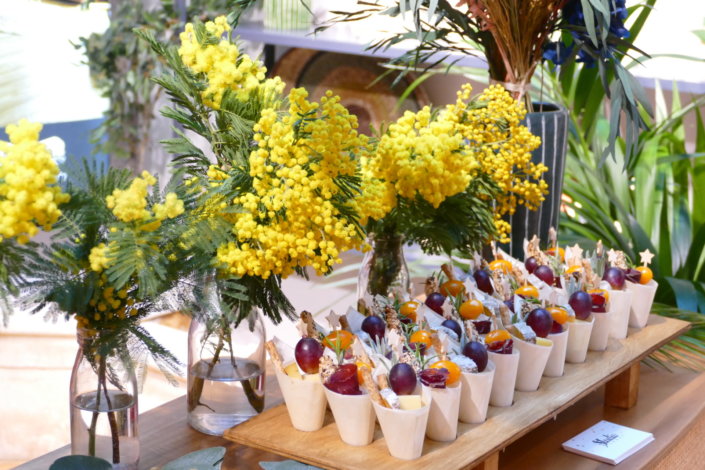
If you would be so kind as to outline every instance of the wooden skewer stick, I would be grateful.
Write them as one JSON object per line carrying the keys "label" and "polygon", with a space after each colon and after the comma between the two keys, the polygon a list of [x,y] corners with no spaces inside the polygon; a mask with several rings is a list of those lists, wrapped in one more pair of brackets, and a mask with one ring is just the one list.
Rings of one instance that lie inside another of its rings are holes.
{"label": "wooden skewer stick", "polygon": [[353,332],[352,331],[346,316],[344,315],[338,318],[339,321],[341,329],[349,332]]}
{"label": "wooden skewer stick", "polygon": [[441,267],[441,269],[448,279],[449,280],[457,280],[453,271],[452,266],[448,263],[444,263]]}
{"label": "wooden skewer stick", "polygon": [[371,372],[368,368],[361,368],[361,373],[363,381],[363,384],[369,395],[372,400],[382,407],[391,408],[384,398],[383,398],[379,392],[379,390],[372,377]]}
{"label": "wooden skewer stick", "polygon": [[307,330],[306,334],[308,338],[309,337],[316,338],[316,330],[315,325],[312,314],[307,311],[302,311],[300,317],[302,321],[306,324]]}
{"label": "wooden skewer stick", "polygon": [[268,352],[273,363],[283,371],[284,370],[283,366],[283,362],[282,358],[273,341],[272,340],[265,342],[265,347]]}
{"label": "wooden skewer stick", "polygon": [[363,362],[372,366],[374,365],[373,361],[369,357],[366,352],[361,342],[356,335],[352,344],[352,349],[355,353],[361,362]]}

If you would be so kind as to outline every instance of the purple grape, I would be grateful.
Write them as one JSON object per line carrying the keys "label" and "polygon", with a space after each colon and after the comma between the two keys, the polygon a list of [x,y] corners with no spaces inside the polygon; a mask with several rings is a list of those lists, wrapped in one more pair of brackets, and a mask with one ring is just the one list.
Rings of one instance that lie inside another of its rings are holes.
{"label": "purple grape", "polygon": [[563,332],[563,327],[561,324],[554,320],[551,329],[550,333],[553,334],[558,334]]}
{"label": "purple grape", "polygon": [[370,315],[363,320],[362,324],[361,329],[365,332],[374,340],[380,340],[384,338],[386,325],[384,321],[379,316],[375,315]]}
{"label": "purple grape", "polygon": [[440,325],[447,328],[455,332],[459,340],[462,336],[462,330],[460,324],[456,321],[452,319],[447,319]]}
{"label": "purple grape", "polygon": [[325,385],[329,389],[337,393],[348,395],[361,395],[362,393],[359,387],[359,384],[356,364],[350,364],[340,365],[335,372],[329,377]]}
{"label": "purple grape", "polygon": [[504,301],[504,303],[511,312],[514,313],[514,296],[513,294],[510,298],[510,299]]}
{"label": "purple grape", "polygon": [[529,313],[526,318],[526,323],[533,329],[537,336],[543,338],[547,337],[551,330],[553,322],[553,318],[547,310],[542,308],[537,308]]}
{"label": "purple grape", "polygon": [[478,270],[474,272],[473,277],[477,285],[478,289],[490,295],[494,294],[494,289],[491,282],[491,278],[489,273],[485,270]]}
{"label": "purple grape", "polygon": [[618,290],[624,289],[625,283],[626,278],[625,273],[622,269],[615,267],[610,267],[605,270],[603,277],[603,280],[607,281],[613,289]]}
{"label": "purple grape", "polygon": [[554,284],[555,279],[553,270],[549,266],[541,265],[534,271],[534,275],[535,275],[544,282],[550,286]]}
{"label": "purple grape", "polygon": [[319,369],[319,362],[324,352],[324,346],[314,338],[306,337],[300,340],[295,347],[295,358],[299,366],[305,373],[312,374],[318,373]]}
{"label": "purple grape", "polygon": [[591,295],[583,291],[577,291],[572,294],[569,299],[569,304],[574,311],[577,319],[586,320],[590,315],[592,311],[592,300]]}
{"label": "purple grape", "polygon": [[528,258],[525,261],[525,267],[529,273],[529,274],[533,274],[539,266],[538,260],[534,257],[533,256]]}
{"label": "purple grape", "polygon": [[470,341],[466,343],[462,350],[462,354],[474,361],[478,368],[478,372],[484,371],[487,365],[488,361],[488,354],[486,346],[482,343],[475,341]]}
{"label": "purple grape", "polygon": [[409,395],[414,393],[417,383],[417,378],[413,367],[406,363],[396,363],[391,369],[389,375],[389,382],[392,389],[397,395]]}
{"label": "purple grape", "polygon": [[444,314],[443,313],[442,306],[444,304],[446,297],[439,293],[436,292],[429,294],[425,301],[426,306],[433,310],[440,315]]}
{"label": "purple grape", "polygon": [[491,330],[492,325],[490,320],[482,320],[478,321],[473,321],[478,333],[482,335],[489,333]]}
{"label": "purple grape", "polygon": [[446,381],[449,375],[449,371],[444,368],[431,368],[423,370],[419,374],[419,379],[422,384],[428,387],[435,388],[446,388]]}

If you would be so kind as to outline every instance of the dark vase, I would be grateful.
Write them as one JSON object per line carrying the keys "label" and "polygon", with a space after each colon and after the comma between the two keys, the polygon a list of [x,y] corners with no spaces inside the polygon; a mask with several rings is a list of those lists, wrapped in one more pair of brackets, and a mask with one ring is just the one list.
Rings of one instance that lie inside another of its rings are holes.
{"label": "dark vase", "polygon": [[518,206],[516,212],[508,218],[512,228],[510,242],[502,247],[519,260],[524,258],[523,245],[524,239],[530,239],[536,234],[543,242],[547,244],[549,228],[558,226],[565,165],[567,141],[568,113],[566,109],[557,105],[548,103],[534,103],[534,109],[539,111],[526,114],[525,124],[531,132],[541,138],[542,143],[532,154],[532,162],[541,163],[549,167],[543,177],[547,183],[549,192],[544,201],[536,211],[529,211],[523,206]]}

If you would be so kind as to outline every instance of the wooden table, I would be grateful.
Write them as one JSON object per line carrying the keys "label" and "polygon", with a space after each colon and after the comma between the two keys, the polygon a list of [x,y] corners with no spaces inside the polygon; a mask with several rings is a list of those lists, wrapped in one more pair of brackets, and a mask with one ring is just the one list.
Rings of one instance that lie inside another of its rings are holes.
{"label": "wooden table", "polygon": [[[258,462],[283,460],[283,457],[236,444],[221,437],[207,435],[194,430],[188,425],[186,395],[139,415],[139,434],[141,450],[139,469],[147,469],[163,465],[190,452],[210,447],[224,446],[227,450],[222,470],[259,468]],[[17,470],[45,470],[58,458],[70,454],[70,446],[67,445],[17,467]],[[266,408],[270,408],[278,405],[283,401],[273,373],[268,364],[265,397]]]}
{"label": "wooden table", "polygon": [[[656,441],[617,467],[625,470],[642,469],[697,468],[705,459],[705,448],[699,444],[705,431],[705,375],[677,368],[672,372],[651,369],[641,365],[641,386],[636,405],[627,410],[603,404],[605,387],[598,388],[549,421],[541,425],[498,453],[499,469],[572,469],[583,470],[604,469],[612,467],[561,450],[560,443],[602,419],[606,419],[655,433]],[[280,456],[233,443],[220,437],[208,436],[194,431],[187,425],[185,396],[141,415],[140,422],[141,459],[140,468],[148,469],[165,463],[189,452],[213,446],[224,446],[227,450],[223,470],[258,468],[258,461],[282,460]],[[44,470],[57,458],[69,454],[70,448],[66,446],[23,465],[17,468]],[[267,394],[269,405],[276,405],[280,400],[275,379],[268,374]],[[690,459],[693,464],[682,466],[683,459]],[[428,469],[438,468],[431,464]],[[312,439],[311,446],[317,445]]]}

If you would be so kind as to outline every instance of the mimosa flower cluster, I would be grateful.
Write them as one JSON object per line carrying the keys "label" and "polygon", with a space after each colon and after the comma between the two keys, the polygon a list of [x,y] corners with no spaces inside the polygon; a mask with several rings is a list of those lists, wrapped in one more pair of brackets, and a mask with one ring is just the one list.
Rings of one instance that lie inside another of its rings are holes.
{"label": "mimosa flower cluster", "polygon": [[541,176],[548,170],[544,164],[534,164],[531,160],[531,152],[541,145],[540,138],[531,134],[527,127],[520,124],[526,113],[524,106],[512,98],[501,85],[493,85],[487,88],[476,98],[475,103],[480,103],[484,106],[471,106],[471,85],[464,85],[458,93],[456,104],[447,106],[448,111],[458,116],[458,130],[473,149],[480,171],[490,176],[498,184],[500,191],[496,199],[495,218],[501,241],[508,241],[507,235],[511,229],[508,223],[502,220],[503,215],[515,213],[517,205],[523,205],[534,211],[544,199],[548,186]]}
{"label": "mimosa flower cluster", "polygon": [[500,86],[490,86],[475,100],[471,99],[471,85],[464,85],[457,95],[457,101],[434,114],[427,106],[416,113],[408,111],[381,136],[376,146],[360,159],[364,191],[356,203],[364,224],[369,218],[380,220],[396,207],[400,197],[412,200],[418,196],[438,208],[443,201],[466,190],[473,179],[481,173],[488,175],[499,187],[494,216],[500,239],[505,240],[510,228],[502,219],[505,214],[514,212],[517,204],[523,204],[532,209],[542,201],[547,191],[547,184],[541,178],[547,167],[531,163],[531,151],[540,146],[540,140],[519,123],[525,115],[525,109]]}
{"label": "mimosa flower cluster", "polygon": [[[179,200],[175,193],[168,193],[165,198],[164,204],[158,203],[154,204],[151,212],[148,208],[148,188],[156,184],[158,180],[147,171],[143,171],[140,177],[134,178],[129,187],[124,190],[117,189],[105,199],[107,206],[120,221],[127,222],[140,222],[155,221],[157,228],[159,222],[167,218],[175,218],[184,212],[184,206],[183,201]],[[149,224],[150,229],[156,228]]]}
{"label": "mimosa flower cluster", "polygon": [[236,98],[242,101],[246,101],[252,92],[259,90],[264,85],[265,89],[283,90],[283,83],[279,79],[265,80],[266,68],[260,63],[241,53],[236,44],[222,37],[231,30],[225,16],[221,16],[212,21],[205,23],[205,30],[207,34],[199,40],[199,36],[191,23],[187,24],[184,31],[180,35],[181,46],[178,51],[183,63],[195,73],[204,75],[208,85],[201,93],[203,104],[217,110],[220,108],[224,94],[229,90],[235,94]]}
{"label": "mimosa flower cluster", "polygon": [[330,92],[317,103],[308,101],[306,90],[294,89],[289,93],[289,111],[280,117],[274,109],[265,109],[254,128],[257,147],[249,157],[250,175],[253,179],[254,192],[248,192],[235,199],[234,203],[242,206],[245,212],[236,214],[233,232],[238,240],[220,247],[217,257],[233,274],[257,276],[267,279],[270,275],[288,276],[296,268],[311,266],[320,274],[328,273],[333,265],[340,262],[340,252],[359,246],[361,239],[357,226],[341,212],[341,207],[348,207],[352,196],[341,189],[341,178],[354,178],[357,172],[356,156],[367,143],[367,138],[357,132],[357,119],[346,110]]}
{"label": "mimosa flower cluster", "polygon": [[16,124],[9,124],[6,129],[10,142],[0,142],[0,241],[4,238],[15,238],[20,243],[25,243],[41,229],[50,230],[61,214],[60,206],[71,198],[62,192],[57,183],[59,169],[48,150],[38,139],[43,125],[22,119]]}

